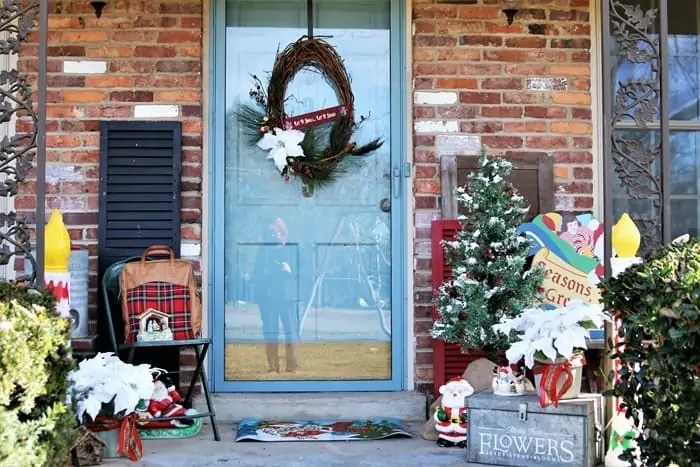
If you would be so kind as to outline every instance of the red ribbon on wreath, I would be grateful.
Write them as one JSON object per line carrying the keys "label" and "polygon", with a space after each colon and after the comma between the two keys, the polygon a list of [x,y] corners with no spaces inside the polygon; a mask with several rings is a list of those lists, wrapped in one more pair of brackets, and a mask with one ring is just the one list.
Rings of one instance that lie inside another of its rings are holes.
{"label": "red ribbon on wreath", "polygon": [[133,413],[122,418],[118,419],[106,417],[97,417],[94,422],[87,426],[89,430],[94,432],[111,431],[109,430],[119,429],[118,446],[118,453],[126,456],[133,461],[137,461],[143,457],[142,441],[138,433],[137,426],[137,415]]}
{"label": "red ribbon on wreath", "polygon": [[[551,404],[558,408],[562,396],[571,388],[575,377],[570,369],[584,366],[586,362],[584,355],[575,355],[562,362],[551,364],[538,363],[533,370],[535,375],[541,375],[539,386],[539,398],[541,407],[546,407]],[[560,390],[558,392],[557,388],[562,377],[565,378]]]}

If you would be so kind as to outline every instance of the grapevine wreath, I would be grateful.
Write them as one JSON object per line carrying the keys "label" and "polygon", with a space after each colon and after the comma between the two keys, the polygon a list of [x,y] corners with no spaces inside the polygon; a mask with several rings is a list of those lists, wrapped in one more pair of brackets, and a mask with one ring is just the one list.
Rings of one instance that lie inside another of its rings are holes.
{"label": "grapevine wreath", "polygon": [[[243,126],[251,136],[251,143],[269,152],[268,159],[272,159],[284,179],[289,180],[290,176],[299,177],[306,192],[311,193],[316,189],[332,183],[348,166],[343,163],[347,156],[363,156],[382,147],[383,141],[376,139],[360,147],[352,139],[353,133],[368,117],[361,116],[358,123],[353,117],[354,99],[349,76],[342,59],[334,48],[324,40],[304,36],[277,53],[266,89],[258,77],[253,74],[254,86],[249,95],[255,101],[254,105],[243,104],[239,107],[238,116]],[[303,69],[312,70],[319,73],[336,91],[339,103],[337,107],[299,116],[288,116],[284,107],[288,83]]]}

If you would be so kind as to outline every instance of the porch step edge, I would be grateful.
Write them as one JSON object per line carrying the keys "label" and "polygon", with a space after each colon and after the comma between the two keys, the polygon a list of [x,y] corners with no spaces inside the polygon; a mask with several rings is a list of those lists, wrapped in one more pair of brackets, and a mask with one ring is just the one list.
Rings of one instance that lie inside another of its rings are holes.
{"label": "porch step edge", "polygon": [[[416,392],[401,391],[403,392],[331,392],[313,393],[225,393],[211,394],[217,419],[223,423],[237,423],[244,419],[308,420],[313,419],[340,419],[347,420],[385,417],[415,422],[425,421],[427,416],[427,395]],[[206,409],[205,399],[200,394],[195,401],[195,408],[201,411]]]}

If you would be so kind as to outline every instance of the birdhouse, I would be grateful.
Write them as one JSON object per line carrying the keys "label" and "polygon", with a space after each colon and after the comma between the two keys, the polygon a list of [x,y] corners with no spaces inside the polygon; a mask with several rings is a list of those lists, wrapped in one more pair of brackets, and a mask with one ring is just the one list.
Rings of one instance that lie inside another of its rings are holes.
{"label": "birdhouse", "polygon": [[79,429],[79,435],[70,452],[71,462],[72,466],[89,466],[100,465],[102,462],[104,449],[107,443],[94,433],[81,426]]}

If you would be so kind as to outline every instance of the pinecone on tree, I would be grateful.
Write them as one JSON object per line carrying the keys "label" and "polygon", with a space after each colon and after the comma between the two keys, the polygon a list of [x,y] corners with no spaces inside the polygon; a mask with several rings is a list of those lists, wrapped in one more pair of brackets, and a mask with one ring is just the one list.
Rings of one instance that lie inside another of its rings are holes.
{"label": "pinecone on tree", "polygon": [[526,201],[507,179],[512,170],[512,164],[502,159],[486,156],[486,148],[482,148],[478,170],[469,176],[467,186],[457,189],[457,202],[465,207],[467,214],[459,218],[463,228],[458,232],[456,241],[443,243],[448,262],[452,269],[452,279],[442,284],[437,294],[437,306],[440,316],[433,325],[432,336],[450,343],[461,343],[467,349],[478,349],[486,351],[490,358],[496,358],[497,353],[508,348],[508,337],[494,333],[492,326],[500,322],[502,318],[514,317],[537,302],[544,275],[542,268],[527,269],[526,264],[530,247],[528,240],[516,233],[519,226],[524,222],[528,209]]}

